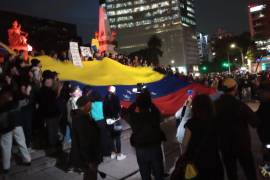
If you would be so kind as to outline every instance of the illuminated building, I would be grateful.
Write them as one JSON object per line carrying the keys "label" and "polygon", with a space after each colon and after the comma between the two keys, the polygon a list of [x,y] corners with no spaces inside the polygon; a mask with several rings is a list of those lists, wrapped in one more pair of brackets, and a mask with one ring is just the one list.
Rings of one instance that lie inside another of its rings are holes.
{"label": "illuminated building", "polygon": [[199,56],[201,61],[208,61],[210,60],[209,41],[209,36],[205,34],[201,33],[198,33],[197,36],[198,42]]}
{"label": "illuminated building", "polygon": [[150,37],[154,34],[161,38],[163,43],[162,46],[163,56],[160,60],[160,64],[168,64],[173,61],[175,66],[184,66],[188,68],[189,65],[198,64],[199,59],[198,56],[198,52],[197,39],[195,31],[196,24],[195,19],[193,0],[162,0],[158,1],[148,0],[106,0],[106,8],[111,28],[117,32],[118,45],[119,45],[118,51],[125,53],[130,53],[145,48]]}
{"label": "illuminated building", "polygon": [[252,37],[255,42],[257,47],[259,50],[268,51],[268,57],[267,55],[256,60],[260,62],[260,66],[255,65],[256,68],[253,68],[253,71],[260,70],[270,70],[270,1],[268,0],[262,0],[250,4],[248,7],[249,11],[249,22],[250,32]]}
{"label": "illuminated building", "polygon": [[270,1],[268,0],[263,0],[259,2],[261,3],[251,3],[249,6],[249,20],[250,32],[253,39],[254,39],[257,46],[260,50],[266,50],[270,52]]}

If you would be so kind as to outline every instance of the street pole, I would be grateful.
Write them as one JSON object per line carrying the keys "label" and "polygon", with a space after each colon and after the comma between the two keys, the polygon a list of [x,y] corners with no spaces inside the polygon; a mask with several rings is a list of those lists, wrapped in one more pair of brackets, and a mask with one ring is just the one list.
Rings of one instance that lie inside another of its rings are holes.
{"label": "street pole", "polygon": [[244,56],[243,51],[240,47],[241,56],[242,62],[242,66],[244,66]]}
{"label": "street pole", "polygon": [[229,74],[231,74],[230,61],[229,53],[227,53],[227,60],[228,66]]}

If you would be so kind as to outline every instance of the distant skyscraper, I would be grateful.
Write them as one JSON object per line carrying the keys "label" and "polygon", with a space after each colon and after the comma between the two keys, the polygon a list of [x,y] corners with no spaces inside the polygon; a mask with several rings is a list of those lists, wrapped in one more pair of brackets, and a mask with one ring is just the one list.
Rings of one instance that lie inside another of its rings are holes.
{"label": "distant skyscraper", "polygon": [[118,35],[117,37],[119,45],[119,52],[129,53],[146,47],[149,37],[155,34],[161,38],[163,43],[162,49],[164,54],[161,60],[161,64],[168,64],[174,61],[176,66],[187,66],[195,64],[198,64],[198,54],[197,39],[195,31],[196,24],[195,19],[193,0],[161,0],[157,1],[149,0],[105,0],[107,12],[111,28],[115,30]]}
{"label": "distant skyscraper", "polygon": [[258,3],[251,3],[249,6],[249,18],[250,32],[252,37],[257,45],[258,48],[262,50],[268,50],[270,53],[270,1],[268,0],[260,0],[262,1],[258,1]]}
{"label": "distant skyscraper", "polygon": [[210,59],[210,55],[209,40],[209,36],[205,34],[199,33],[197,34],[198,44],[199,52],[199,56],[202,62],[203,61],[209,61]]}

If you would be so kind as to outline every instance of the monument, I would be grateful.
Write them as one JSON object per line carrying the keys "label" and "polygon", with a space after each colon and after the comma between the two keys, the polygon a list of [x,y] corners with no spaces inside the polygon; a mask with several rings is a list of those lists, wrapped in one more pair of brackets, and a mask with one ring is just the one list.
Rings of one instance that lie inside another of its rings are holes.
{"label": "monument", "polygon": [[111,31],[108,18],[107,17],[107,16],[104,3],[101,3],[99,9],[99,29],[98,33],[95,34],[97,40],[98,38],[99,46],[99,52],[104,52],[115,53],[115,45],[112,43],[115,41],[116,37],[116,33]]}
{"label": "monument", "polygon": [[21,30],[21,26],[16,19],[12,24],[12,26],[9,30],[8,28],[8,37],[9,45],[12,50],[23,51],[24,53],[24,59],[27,60],[28,58],[28,51],[32,51],[32,48],[27,42],[28,33],[25,32]]}

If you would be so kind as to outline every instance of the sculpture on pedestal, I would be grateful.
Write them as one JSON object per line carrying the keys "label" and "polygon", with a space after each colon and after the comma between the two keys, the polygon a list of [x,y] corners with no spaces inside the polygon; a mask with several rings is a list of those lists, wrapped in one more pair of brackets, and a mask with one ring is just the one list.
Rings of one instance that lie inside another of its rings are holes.
{"label": "sculpture on pedestal", "polygon": [[28,59],[28,51],[31,51],[32,49],[32,48],[27,42],[28,33],[25,32],[21,30],[21,26],[16,19],[13,23],[11,28],[9,29],[8,30],[8,39],[10,48],[13,50],[23,51],[24,52],[24,56],[25,60]]}

